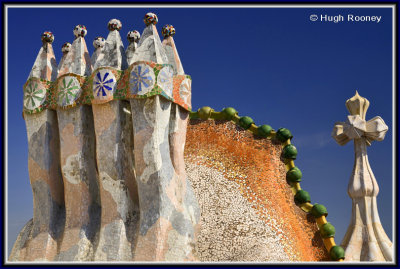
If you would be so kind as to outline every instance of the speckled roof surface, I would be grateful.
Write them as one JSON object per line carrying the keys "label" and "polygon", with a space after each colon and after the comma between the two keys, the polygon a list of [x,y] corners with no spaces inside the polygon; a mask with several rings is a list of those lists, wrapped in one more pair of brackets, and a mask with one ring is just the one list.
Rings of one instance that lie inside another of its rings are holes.
{"label": "speckled roof surface", "polygon": [[185,158],[188,176],[193,185],[202,210],[202,229],[199,237],[197,250],[200,259],[204,261],[225,261],[229,260],[254,261],[316,261],[329,260],[329,256],[325,248],[314,217],[305,213],[295,205],[292,192],[285,179],[286,171],[284,163],[280,159],[282,148],[281,144],[267,139],[262,139],[255,137],[249,132],[229,121],[199,120],[192,120],[188,126],[185,154]]}

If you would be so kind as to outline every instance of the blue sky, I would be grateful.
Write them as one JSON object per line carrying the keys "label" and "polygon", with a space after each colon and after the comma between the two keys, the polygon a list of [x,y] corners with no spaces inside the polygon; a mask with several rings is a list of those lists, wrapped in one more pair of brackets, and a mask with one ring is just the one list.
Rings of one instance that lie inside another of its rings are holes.
{"label": "blue sky", "polygon": [[[45,31],[52,31],[55,36],[54,46],[57,62],[61,59],[61,47],[63,43],[73,41],[73,28],[78,24],[86,25],[88,32],[86,40],[91,55],[93,51],[92,40],[98,36],[108,37],[107,22],[114,17],[122,21],[121,35],[126,49],[128,43],[126,36],[127,32],[134,29],[142,33],[144,27],[143,18],[146,12],[155,12],[160,20],[157,26],[160,33],[163,25],[172,24],[176,29],[175,40],[185,72],[193,77],[192,99],[193,111],[205,105],[219,110],[230,105],[239,111],[239,115],[252,117],[257,125],[269,124],[276,130],[281,127],[289,128],[294,136],[292,142],[298,149],[298,157],[295,163],[303,172],[302,188],[310,193],[312,202],[325,205],[329,211],[328,219],[336,228],[335,242],[340,243],[350,221],[351,201],[347,194],[347,185],[353,166],[354,155],[352,142],[342,147],[335,143],[330,134],[336,121],[345,121],[348,114],[344,102],[357,91],[371,103],[367,113],[367,120],[380,115],[390,128],[383,142],[375,142],[368,149],[370,163],[379,185],[378,205],[381,221],[388,236],[392,239],[392,159],[393,150],[392,81],[392,10],[387,8],[278,8],[265,6],[261,8],[110,8],[8,8],[8,130],[8,242],[10,250],[19,231],[32,216],[32,197],[27,166],[28,150],[25,124],[22,115],[22,87],[28,76],[41,46],[40,35]],[[322,15],[358,15],[381,16],[381,22],[323,22],[310,20],[311,14]]]}

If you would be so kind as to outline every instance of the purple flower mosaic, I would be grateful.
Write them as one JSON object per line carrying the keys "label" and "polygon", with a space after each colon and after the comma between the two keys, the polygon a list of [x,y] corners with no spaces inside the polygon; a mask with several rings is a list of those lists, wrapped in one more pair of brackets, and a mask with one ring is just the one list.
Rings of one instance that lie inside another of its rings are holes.
{"label": "purple flower mosaic", "polygon": [[173,84],[173,68],[170,66],[164,66],[160,71],[157,77],[157,84],[168,96],[172,98]]}
{"label": "purple flower mosaic", "polygon": [[93,95],[95,99],[102,99],[106,97],[112,96],[115,90],[116,86],[116,79],[113,73],[109,70],[105,69],[101,69],[95,74],[93,82]]}
{"label": "purple flower mosaic", "polygon": [[138,64],[132,68],[130,80],[130,90],[131,94],[142,95],[143,95],[149,92],[153,89],[155,82],[155,75],[153,70],[154,69],[149,66],[145,64]]}

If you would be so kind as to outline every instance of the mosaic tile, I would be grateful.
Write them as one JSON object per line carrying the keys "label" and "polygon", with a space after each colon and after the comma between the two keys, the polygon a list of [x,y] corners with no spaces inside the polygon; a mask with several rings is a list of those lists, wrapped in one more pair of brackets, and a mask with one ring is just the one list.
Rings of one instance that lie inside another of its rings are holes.
{"label": "mosaic tile", "polygon": [[[34,114],[42,111],[47,108],[51,106],[52,92],[52,82],[44,79],[34,78],[29,78],[23,87],[24,97],[23,104],[23,112],[29,114]],[[33,104],[30,99],[31,95],[33,99]],[[43,89],[43,92],[40,92],[40,89]],[[36,98],[32,96],[35,94]],[[42,98],[43,93],[44,97]]]}
{"label": "mosaic tile", "polygon": [[[280,157],[283,146],[268,139],[261,139],[256,137],[250,132],[243,129],[231,121],[197,120],[191,120],[188,126],[185,154],[185,164],[190,165],[198,165],[220,171],[226,180],[226,184],[221,186],[220,193],[234,181],[237,185],[238,191],[250,206],[233,208],[232,211],[239,216],[241,212],[248,212],[253,209],[258,219],[263,221],[264,225],[271,227],[271,235],[276,236],[280,239],[275,243],[282,247],[291,261],[327,261],[329,257],[318,231],[315,220],[296,206],[290,188],[286,182],[286,168]],[[195,189],[201,206],[213,207],[213,202],[201,198],[207,188]],[[199,244],[200,249],[205,248],[204,244],[213,245],[215,238],[203,236],[211,231],[202,230],[199,237],[205,239]],[[244,219],[238,217],[235,222],[249,229],[245,236],[250,236],[252,229]],[[260,250],[252,252],[255,257],[248,257],[249,260],[262,261],[264,253]],[[233,253],[238,251],[242,245],[233,240],[227,245]],[[229,251],[220,251],[215,252],[220,261],[228,259]],[[215,199],[226,199],[224,195],[215,193]],[[214,224],[203,223],[202,227],[208,228]],[[210,257],[205,249],[203,258]],[[227,216],[219,216],[219,218],[230,218]]]}
{"label": "mosaic tile", "polygon": [[59,80],[58,85],[58,93],[57,102],[58,106],[63,107],[74,105],[76,100],[79,98],[82,91],[81,86],[78,80],[73,76],[65,76]]}
{"label": "mosaic tile", "polygon": [[35,80],[30,80],[30,81],[24,90],[24,107],[28,110],[33,110],[38,108],[45,102],[46,98],[46,89],[44,85],[39,81]]}
{"label": "mosaic tile", "polygon": [[[54,82],[44,80],[36,79],[41,81],[38,85],[38,91],[44,87],[47,93],[47,99],[41,102],[37,107],[33,108],[34,104],[28,103],[29,94],[25,93],[34,78],[30,78],[26,83],[24,87],[24,111],[30,114],[39,112],[48,107],[52,109],[62,108],[66,108],[77,105],[90,104],[94,103],[97,104],[104,103],[115,99],[119,100],[138,99],[148,98],[156,95],[160,95],[187,110],[191,110],[191,77],[187,75],[173,75],[172,65],[166,64],[161,65],[150,62],[139,62],[130,66],[127,70],[123,71],[108,67],[101,67],[95,70],[89,77],[81,76],[72,73],[68,73],[61,76]],[[38,105],[38,99],[34,99],[35,105]],[[36,98],[41,98],[39,93]]]}
{"label": "mosaic tile", "polygon": [[157,78],[157,84],[166,94],[172,98],[173,82],[173,70],[171,66],[164,66],[160,71]]}
{"label": "mosaic tile", "polygon": [[190,104],[191,102],[191,79],[187,78],[185,78],[181,83],[179,89],[179,94],[180,98],[184,101],[185,104]]}
{"label": "mosaic tile", "polygon": [[94,76],[93,85],[93,94],[95,99],[97,100],[101,100],[111,98],[115,90],[117,81],[113,73],[109,70],[105,69],[102,69],[95,72]]}
{"label": "mosaic tile", "polygon": [[129,90],[132,95],[144,95],[150,92],[153,88],[155,84],[155,77],[154,70],[149,66],[145,64],[138,64],[133,67],[131,73],[130,82],[130,86]]}

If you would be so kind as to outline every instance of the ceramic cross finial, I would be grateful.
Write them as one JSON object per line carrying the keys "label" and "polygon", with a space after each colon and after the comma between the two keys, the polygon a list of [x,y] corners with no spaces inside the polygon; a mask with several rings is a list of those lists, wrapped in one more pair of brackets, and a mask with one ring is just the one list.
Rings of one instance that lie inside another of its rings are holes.
{"label": "ceramic cross finial", "polygon": [[335,124],[332,134],[332,136],[339,145],[344,145],[354,139],[355,160],[353,170],[348,187],[348,193],[352,200],[352,216],[350,225],[341,244],[345,249],[345,261],[393,261],[393,252],[392,243],[386,234],[381,224],[378,213],[376,197],[379,192],[379,188],[369,163],[368,159],[366,145],[370,146],[373,141],[382,141],[388,129],[388,127],[379,115],[366,122],[366,112],[370,103],[366,98],[360,96],[356,90],[356,95],[346,101],[346,106],[351,115],[348,116],[346,122],[339,122]]}

